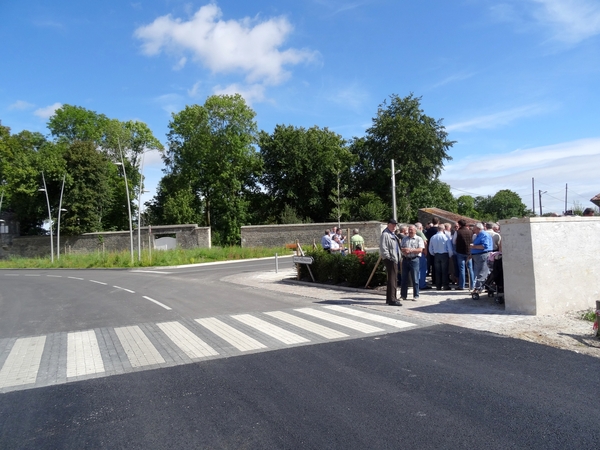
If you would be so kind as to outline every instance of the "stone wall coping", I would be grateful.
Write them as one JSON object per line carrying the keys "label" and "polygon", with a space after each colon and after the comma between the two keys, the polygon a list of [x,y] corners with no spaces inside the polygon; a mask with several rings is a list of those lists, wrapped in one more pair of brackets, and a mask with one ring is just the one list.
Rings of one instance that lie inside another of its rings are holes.
{"label": "stone wall coping", "polygon": [[[260,228],[283,227],[301,227],[314,226],[325,227],[330,228],[339,224],[336,222],[332,222],[328,223],[314,223],[292,224],[279,224],[257,225],[246,225],[240,228]],[[355,225],[366,224],[385,224],[385,222],[377,221],[361,221],[359,222],[341,222],[341,227],[350,227]]]}
{"label": "stone wall coping", "polygon": [[498,222],[500,225],[505,224],[520,224],[533,223],[572,222],[600,222],[600,216],[585,217],[581,216],[562,216],[560,217],[529,217],[525,218],[505,219],[501,220]]}

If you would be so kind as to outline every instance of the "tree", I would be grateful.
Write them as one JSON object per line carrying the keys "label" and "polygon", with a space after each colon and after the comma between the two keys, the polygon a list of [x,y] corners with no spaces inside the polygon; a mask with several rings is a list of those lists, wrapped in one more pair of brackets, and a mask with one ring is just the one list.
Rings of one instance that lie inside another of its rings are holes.
{"label": "tree", "polygon": [[49,120],[47,126],[53,136],[57,139],[72,143],[76,141],[92,141],[97,147],[101,147],[104,140],[109,120],[104,114],[100,114],[82,107],[65,104],[55,111]]}
{"label": "tree", "polygon": [[[64,154],[64,159],[67,166],[63,204],[67,209],[61,220],[61,231],[66,235],[76,235],[89,232],[95,232],[115,228],[114,218],[109,218],[115,197],[112,192],[118,189],[124,191],[124,186],[114,184],[117,179],[117,167],[111,162],[106,154],[97,151],[92,141],[75,141],[66,147]],[[116,210],[122,211],[125,207],[121,203]]]}
{"label": "tree", "polygon": [[[332,211],[339,209],[334,214],[336,218],[344,214],[345,206],[343,187],[349,180],[349,171],[353,158],[341,136],[325,128],[314,127],[307,129],[300,127],[277,125],[272,134],[261,131],[258,139],[264,172],[260,180],[267,194],[272,200],[273,207],[279,216],[284,210],[285,205],[291,205],[297,212],[298,216],[308,218],[315,222],[321,222],[332,218]],[[338,179],[340,184],[340,189],[338,198]]]}
{"label": "tree", "polygon": [[520,196],[516,193],[508,189],[504,189],[497,192],[489,201],[486,212],[494,217],[495,220],[508,219],[514,217],[520,218],[527,215],[527,207],[522,201]]}
{"label": "tree", "polygon": [[57,147],[48,142],[42,134],[24,131],[11,136],[9,128],[3,127],[0,137],[0,169],[5,197],[3,201],[3,210],[9,210],[15,213],[20,225],[21,234],[40,234],[44,233],[41,227],[43,222],[48,218],[48,214],[45,196],[39,192],[41,185],[41,171],[45,172],[49,195],[53,206],[56,192],[53,188],[53,181],[57,179],[57,172],[62,173],[60,158],[54,154]]}
{"label": "tree", "polygon": [[166,166],[165,173],[189,181],[192,192],[202,203],[205,216],[203,225],[212,227],[214,240],[221,244],[231,244],[238,243],[240,238],[240,227],[248,217],[246,193],[255,189],[260,167],[260,161],[253,146],[257,130],[254,111],[247,106],[242,96],[236,93],[235,95],[210,96],[203,105],[192,105],[173,115],[169,128],[168,139],[169,147],[163,158]]}
{"label": "tree", "polygon": [[[101,215],[103,229],[112,230],[125,229],[129,227],[129,221],[123,170],[127,175],[130,200],[134,199],[141,188],[141,157],[145,151],[154,150],[163,151],[163,146],[154,136],[146,124],[138,121],[131,121],[123,122],[81,107],[67,104],[56,110],[53,116],[49,119],[48,126],[57,143],[62,143],[67,146],[80,142],[89,142],[97,152],[105,155],[107,163],[123,163],[123,169],[108,172],[111,178],[106,182],[107,191],[98,190],[97,195],[112,196],[103,203],[106,208]],[[136,210],[135,201],[131,207],[133,216]],[[97,219],[90,217],[85,223]]]}
{"label": "tree", "polygon": [[457,211],[460,215],[472,218],[477,218],[478,214],[475,209],[475,199],[471,196],[467,195],[463,195],[457,198]]}
{"label": "tree", "polygon": [[445,161],[452,159],[448,153],[454,142],[449,140],[441,119],[436,120],[424,114],[420,104],[422,98],[411,95],[404,98],[394,95],[390,96],[389,104],[386,100],[379,106],[376,117],[372,118],[372,126],[367,130],[365,138],[355,138],[350,147],[359,160],[353,169],[354,185],[360,191],[371,191],[378,195],[385,203],[391,204],[391,172],[390,161],[394,158],[396,166],[400,171],[396,179],[400,215],[406,218],[415,217],[417,208],[413,201],[413,194],[418,190],[426,189],[439,177]]}
{"label": "tree", "polygon": [[383,202],[379,196],[372,192],[362,192],[355,198],[350,201],[350,208],[351,220],[358,221],[368,221],[375,220],[382,221],[391,216],[391,208]]}

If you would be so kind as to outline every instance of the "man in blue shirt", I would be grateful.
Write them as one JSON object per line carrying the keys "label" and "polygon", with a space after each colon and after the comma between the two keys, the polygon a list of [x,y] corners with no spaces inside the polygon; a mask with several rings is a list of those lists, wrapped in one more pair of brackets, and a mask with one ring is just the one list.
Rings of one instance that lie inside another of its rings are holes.
{"label": "man in blue shirt", "polygon": [[484,228],[482,223],[477,223],[473,230],[475,235],[473,242],[470,246],[470,252],[473,262],[475,278],[475,283],[474,292],[479,293],[482,289],[489,272],[487,261],[489,254],[493,248],[493,244],[492,237],[487,232],[483,231]]}
{"label": "man in blue shirt", "polygon": [[321,244],[323,248],[326,252],[330,253],[331,244],[332,240],[330,234],[330,230],[326,229],[324,234],[321,240]]}

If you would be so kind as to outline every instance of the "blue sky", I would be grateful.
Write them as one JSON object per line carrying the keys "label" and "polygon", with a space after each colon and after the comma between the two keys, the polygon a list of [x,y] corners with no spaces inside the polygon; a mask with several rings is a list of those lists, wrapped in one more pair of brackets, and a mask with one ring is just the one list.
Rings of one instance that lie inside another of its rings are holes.
{"label": "blue sky", "polygon": [[[259,128],[272,132],[276,124],[328,127],[347,138],[363,135],[379,105],[391,94],[421,96],[425,113],[443,122],[455,144],[441,178],[452,186],[454,194],[489,195],[506,188],[518,192],[528,206],[532,206],[532,178],[535,178],[535,201],[538,212],[538,190],[547,191],[542,195],[544,212],[563,212],[567,183],[569,208],[575,201],[584,207],[593,206],[588,200],[600,192],[600,2],[596,0],[427,0],[420,2],[404,0],[341,1],[319,0],[192,1],[164,0],[126,2],[107,0],[102,2],[57,0],[0,2],[0,40],[3,44],[0,73],[0,120],[15,133],[24,129],[47,133],[46,121],[61,103],[81,106],[120,119],[145,121],[164,144],[171,114],[216,93],[241,92],[256,112]],[[151,192],[162,175],[159,155],[148,154],[144,170]]]}

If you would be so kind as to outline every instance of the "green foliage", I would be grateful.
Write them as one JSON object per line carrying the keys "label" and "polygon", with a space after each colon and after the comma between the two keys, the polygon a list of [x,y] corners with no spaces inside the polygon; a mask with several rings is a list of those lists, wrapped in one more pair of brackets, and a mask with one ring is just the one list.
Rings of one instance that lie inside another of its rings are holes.
{"label": "green foliage", "polygon": [[[174,189],[163,193],[165,198],[159,198],[154,207],[157,217],[166,218],[165,212],[160,213],[160,209],[165,207],[167,198],[178,195],[177,192],[182,189],[190,190],[201,203],[204,216],[202,225],[209,226],[214,230],[213,236],[218,236],[221,244],[231,244],[239,242],[240,226],[245,223],[248,216],[248,202],[244,197],[245,193],[256,190],[256,181],[260,167],[260,161],[253,146],[256,134],[255,112],[247,106],[243,98],[237,94],[232,96],[226,95],[209,97],[203,106],[197,105],[188,106],[179,113],[174,114],[170,123],[168,136],[169,148],[163,158],[167,168],[165,173],[173,179],[171,185]],[[180,197],[178,204],[190,206],[189,197],[183,204]]]}
{"label": "green foliage", "polygon": [[269,248],[256,247],[246,248],[232,246],[230,247],[203,248],[184,250],[178,249],[163,251],[143,251],[141,261],[135,260],[132,265],[129,251],[117,252],[106,252],[98,251],[93,253],[79,254],[61,254],[60,259],[55,259],[53,263],[47,258],[12,258],[8,260],[0,260],[0,268],[109,268],[170,266],[232,260],[237,260],[267,257],[273,257],[276,253],[280,255],[289,254],[288,250],[279,247]]}
{"label": "green foliage", "polygon": [[[307,129],[300,127],[277,125],[273,133],[260,132],[258,141],[262,158],[263,172],[260,181],[272,201],[272,206],[279,215],[287,205],[292,205],[300,217],[307,217],[316,222],[322,222],[332,217],[332,212],[339,202],[340,214],[344,211],[343,196],[343,186],[348,183],[349,171],[353,158],[341,136],[325,128],[314,127]],[[338,173],[340,177],[340,194],[338,203]],[[335,191],[333,200],[329,195]],[[334,212],[336,219],[339,212]]]}
{"label": "green foliage", "polygon": [[350,210],[351,220],[356,221],[363,221],[380,220],[382,221],[391,216],[391,208],[383,202],[379,196],[372,192],[360,192],[358,197],[351,200],[350,205]]}
{"label": "green foliage", "polygon": [[[115,186],[114,182],[117,178],[117,166],[113,165],[106,155],[97,151],[92,142],[75,141],[66,148],[63,156],[67,168],[63,204],[67,211],[61,218],[61,232],[67,235],[76,235],[89,232],[102,231],[110,227],[112,221],[107,220],[106,213],[110,211],[114,199],[113,192],[118,189],[124,198],[124,186]],[[122,212],[118,215],[123,218]],[[123,207],[119,204],[121,211]]]}
{"label": "green foliage", "polygon": [[477,218],[478,214],[475,209],[475,200],[472,196],[466,195],[459,196],[456,201],[457,203],[457,213],[464,216],[472,218]]}
{"label": "green foliage", "polygon": [[[306,256],[311,256],[314,260],[310,267],[316,281],[320,283],[335,284],[341,284],[358,287],[364,287],[379,259],[378,253],[368,253],[363,257],[364,263],[363,265],[357,256],[352,254],[345,256],[338,253],[328,253],[322,250],[306,252]],[[387,280],[383,264],[379,264],[378,268],[369,285],[371,287],[377,286],[385,284]],[[307,265],[300,265],[301,271],[301,278],[310,280],[310,276]]]}
{"label": "green foliage", "polygon": [[436,120],[424,114],[420,104],[421,99],[412,95],[402,98],[393,94],[389,100],[380,105],[370,128],[366,130],[366,137],[353,140],[351,147],[352,152],[357,156],[358,162],[353,168],[354,186],[360,191],[371,191],[378,195],[386,204],[391,204],[391,168],[390,163],[393,158],[397,167],[400,171],[396,178],[399,217],[415,218],[418,207],[413,200],[413,195],[425,192],[440,175],[444,162],[451,159],[448,153],[454,142],[450,141],[441,120]]}

